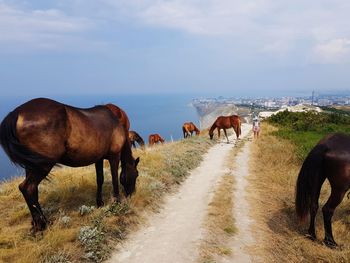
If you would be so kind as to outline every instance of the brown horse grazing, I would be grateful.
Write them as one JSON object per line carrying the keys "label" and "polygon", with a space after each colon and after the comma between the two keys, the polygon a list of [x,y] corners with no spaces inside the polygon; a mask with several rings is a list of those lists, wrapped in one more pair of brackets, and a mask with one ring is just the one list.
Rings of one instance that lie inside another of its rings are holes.
{"label": "brown horse grazing", "polygon": [[153,134],[149,135],[149,145],[151,146],[155,144],[161,142],[159,143],[164,143],[164,139],[158,134]]}
{"label": "brown horse grazing", "polygon": [[211,139],[213,139],[213,133],[216,128],[218,132],[218,136],[220,139],[220,129],[223,129],[227,140],[227,142],[229,142],[226,130],[227,129],[232,127],[234,130],[236,134],[237,140],[241,134],[241,121],[238,115],[233,115],[231,116],[219,116],[215,121],[211,127],[209,131],[210,140]]}
{"label": "brown horse grazing", "polygon": [[338,246],[333,238],[331,220],[335,210],[342,200],[345,194],[350,189],[350,136],[343,134],[333,134],[325,137],[312,149],[306,158],[299,173],[296,186],[296,213],[301,221],[305,221],[310,213],[310,223],[308,233],[313,241],[316,239],[315,226],[315,219],[319,205],[318,201],[322,185],[327,177],[331,187],[331,194],[328,200],[322,209],[323,215],[325,234],[324,243],[330,247]]}
{"label": "brown horse grazing", "polygon": [[136,143],[134,142],[137,142],[143,150],[145,146],[144,140],[142,138],[137,132],[133,131],[129,131],[129,139],[132,147],[136,148]]}
{"label": "brown horse grazing", "polygon": [[62,164],[74,167],[84,166],[95,163],[97,182],[97,192],[96,196],[97,206],[103,206],[102,196],[103,172],[103,160],[107,159],[110,163],[114,196],[119,202],[118,169],[120,159],[122,168],[120,181],[125,191],[126,196],[131,195],[135,190],[136,179],[138,175],[137,166],[139,159],[133,160],[126,125],[129,121],[125,113],[125,117],[114,113],[120,113],[119,108],[111,104],[107,106],[97,106],[87,109],[76,108],[45,98],[39,98],[27,102],[8,114],[2,122],[0,128],[0,143],[12,162],[23,167],[26,173],[26,178],[19,186],[33,218],[32,222],[34,231],[42,230],[46,227],[47,221],[38,202],[38,186],[56,164]]}
{"label": "brown horse grazing", "polygon": [[198,135],[200,134],[200,130],[192,123],[194,122],[188,122],[184,123],[182,127],[184,139],[185,138],[192,136],[193,132],[195,132],[197,136]]}

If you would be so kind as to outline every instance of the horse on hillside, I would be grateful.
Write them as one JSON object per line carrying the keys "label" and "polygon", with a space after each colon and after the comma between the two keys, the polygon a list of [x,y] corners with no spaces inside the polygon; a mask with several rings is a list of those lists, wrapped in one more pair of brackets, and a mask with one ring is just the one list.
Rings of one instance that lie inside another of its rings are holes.
{"label": "horse on hillside", "polygon": [[331,220],[335,210],[342,200],[345,194],[350,189],[350,135],[338,134],[329,135],[322,139],[310,152],[306,158],[299,173],[296,186],[296,213],[301,221],[305,221],[310,213],[310,223],[308,233],[313,241],[316,239],[315,226],[315,219],[319,205],[318,200],[320,195],[321,187],[327,178],[331,187],[331,193],[329,198],[326,203],[322,208],[325,233],[324,243],[330,247],[336,247],[337,245],[333,238]]}
{"label": "horse on hillside", "polygon": [[197,136],[198,135],[200,134],[200,130],[195,126],[196,125],[192,123],[194,122],[188,122],[184,123],[182,127],[184,139],[185,138],[192,136],[193,132],[195,132]]}
{"label": "horse on hillside", "polygon": [[227,144],[229,141],[226,131],[226,129],[233,128],[236,134],[236,138],[238,139],[241,134],[241,121],[238,115],[232,115],[230,116],[219,116],[215,121],[211,127],[209,131],[210,140],[211,139],[213,139],[214,131],[216,128],[218,132],[218,136],[220,139],[220,129],[223,129],[227,140]]}
{"label": "horse on hillside", "polygon": [[104,180],[103,171],[103,160],[107,159],[110,164],[113,186],[113,193],[116,200],[120,201],[118,182],[118,167],[121,160],[121,169],[120,182],[123,186],[126,196],[131,195],[135,190],[136,179],[138,175],[137,166],[139,159],[133,158],[128,137],[128,129],[129,121],[126,113],[116,106],[112,104],[96,106],[88,109],[77,108],[44,98],[37,98],[22,104],[7,115],[2,122],[0,128],[0,143],[12,162],[24,168],[26,173],[26,179],[18,186],[25,199],[32,216],[33,231],[39,231],[45,229],[47,221],[43,213],[38,200],[38,186],[56,164],[61,164],[74,167],[86,166],[95,163],[97,182],[96,202],[98,207],[103,206],[102,195],[102,185]]}
{"label": "horse on hillside", "polygon": [[136,141],[143,150],[145,148],[145,144],[144,141],[140,135],[135,131],[129,131],[129,139],[131,144],[135,149],[136,147]]}
{"label": "horse on hillside", "polygon": [[155,144],[161,142],[159,143],[164,143],[164,139],[158,134],[153,134],[149,135],[149,145],[151,146]]}

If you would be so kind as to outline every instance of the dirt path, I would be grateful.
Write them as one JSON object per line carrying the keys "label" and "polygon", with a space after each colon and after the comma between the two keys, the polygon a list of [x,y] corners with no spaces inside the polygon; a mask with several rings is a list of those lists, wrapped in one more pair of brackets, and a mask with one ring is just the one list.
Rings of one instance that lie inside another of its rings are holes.
{"label": "dirt path", "polygon": [[[221,143],[212,147],[205,156],[200,166],[193,170],[188,178],[182,185],[177,193],[170,196],[166,199],[164,207],[159,214],[152,216],[149,220],[148,226],[131,235],[127,241],[118,247],[118,251],[113,255],[109,262],[121,262],[125,263],[132,262],[142,262],[146,263],[157,262],[195,262],[198,257],[198,247],[202,234],[201,228],[203,219],[206,214],[208,204],[210,200],[210,194],[220,177],[226,173],[225,160],[234,144]],[[250,125],[242,125],[242,137],[245,137],[249,133]],[[231,136],[230,141],[233,140]]]}
{"label": "dirt path", "polygon": [[249,213],[249,208],[250,206],[247,199],[249,185],[247,178],[249,174],[250,143],[251,142],[247,142],[244,146],[241,152],[237,155],[235,159],[236,167],[233,172],[235,179],[235,184],[234,201],[235,203],[233,211],[234,217],[236,221],[236,226],[239,232],[234,236],[234,240],[231,245],[233,252],[233,256],[234,262],[238,262],[242,263],[249,262],[255,262],[256,259],[253,259],[246,250],[250,246],[254,245],[254,239],[250,225],[254,222]]}

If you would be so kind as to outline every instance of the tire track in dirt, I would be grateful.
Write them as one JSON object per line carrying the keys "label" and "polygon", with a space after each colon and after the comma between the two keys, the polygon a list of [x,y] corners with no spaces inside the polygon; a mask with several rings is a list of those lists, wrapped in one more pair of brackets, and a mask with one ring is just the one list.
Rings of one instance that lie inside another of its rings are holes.
{"label": "tire track in dirt", "polygon": [[[243,147],[242,151],[239,152],[235,159],[236,166],[232,173],[235,178],[234,204],[233,213],[235,220],[235,225],[238,231],[238,232],[234,237],[233,241],[231,245],[233,252],[233,258],[234,262],[246,263],[247,262],[256,262],[246,249],[251,246],[255,243],[251,227],[255,220],[250,216],[250,205],[247,198],[249,194],[250,187],[247,178],[249,174],[249,170],[250,150],[251,142],[247,141]],[[226,259],[224,262],[228,262]]]}

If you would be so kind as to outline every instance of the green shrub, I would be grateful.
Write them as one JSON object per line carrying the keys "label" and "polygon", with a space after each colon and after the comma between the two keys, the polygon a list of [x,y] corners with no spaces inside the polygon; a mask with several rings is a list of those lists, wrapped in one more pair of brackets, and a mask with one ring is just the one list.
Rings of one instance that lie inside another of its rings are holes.
{"label": "green shrub", "polygon": [[296,154],[300,161],[304,160],[309,152],[321,138],[330,133],[340,132],[345,133],[350,133],[350,115],[346,113],[342,113],[341,111],[332,111],[319,113],[314,111],[304,112],[295,112],[283,111],[270,117],[267,121],[279,128],[274,134],[275,135],[291,141],[297,146]]}

